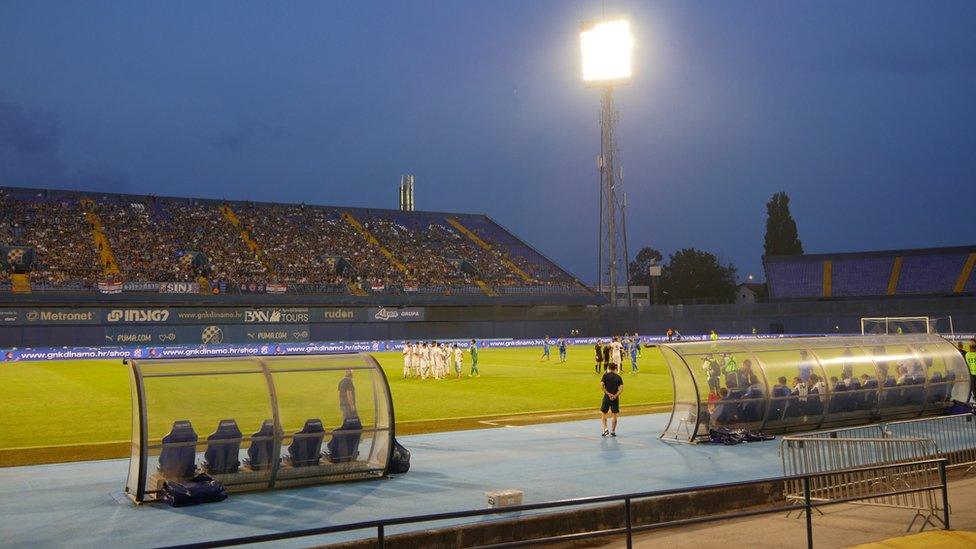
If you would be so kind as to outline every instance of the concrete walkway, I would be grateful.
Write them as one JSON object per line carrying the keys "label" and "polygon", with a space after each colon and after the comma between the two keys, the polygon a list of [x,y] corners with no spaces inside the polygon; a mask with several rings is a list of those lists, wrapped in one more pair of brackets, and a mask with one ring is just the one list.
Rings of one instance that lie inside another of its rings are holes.
{"label": "concrete walkway", "polygon": [[[824,516],[814,515],[813,522],[814,547],[819,548],[843,548],[866,544],[873,549],[892,547],[976,547],[976,535],[924,537],[920,539],[905,538],[906,529],[915,512],[907,510],[844,504],[820,508],[824,511]],[[720,545],[724,548],[740,547],[761,548],[806,548],[805,518],[788,518],[782,513],[735,520],[668,529],[639,536],[634,539],[634,547],[646,548],[666,546],[670,549],[692,549]],[[976,532],[976,477],[949,480],[949,495],[951,512],[950,524],[954,530]],[[610,548],[623,548],[626,544],[622,540],[604,546]],[[917,521],[913,531],[917,533],[919,527]],[[906,545],[909,540],[919,542]],[[934,545],[922,544],[923,540]]]}

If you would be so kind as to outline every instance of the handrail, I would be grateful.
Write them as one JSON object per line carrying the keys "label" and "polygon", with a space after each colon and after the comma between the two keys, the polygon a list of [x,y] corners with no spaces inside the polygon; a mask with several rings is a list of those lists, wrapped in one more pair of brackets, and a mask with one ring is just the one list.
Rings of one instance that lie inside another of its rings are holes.
{"label": "handrail", "polygon": [[[602,503],[623,502],[626,510],[625,526],[596,531],[584,532],[494,544],[482,547],[511,547],[559,541],[566,541],[618,534],[626,534],[627,548],[631,547],[633,533],[671,526],[701,523],[796,510],[805,510],[808,547],[813,548],[811,511],[815,508],[866,499],[877,498],[878,493],[823,502],[813,502],[810,497],[810,479],[838,473],[854,473],[919,466],[930,464],[938,466],[940,485],[887,492],[884,496],[938,489],[942,492],[944,529],[950,528],[946,470],[947,459],[941,458],[807,474],[765,478],[754,480],[614,495],[594,496],[507,507],[477,509],[371,520],[337,525],[169,546],[164,549],[189,549],[223,547],[266,542],[375,528],[377,547],[384,548],[385,529],[390,526],[431,522],[453,519],[516,513],[539,510],[581,506]],[[693,492],[750,486],[772,482],[782,482],[800,479],[804,484],[805,503],[691,518],[637,526],[632,525],[631,501]]]}

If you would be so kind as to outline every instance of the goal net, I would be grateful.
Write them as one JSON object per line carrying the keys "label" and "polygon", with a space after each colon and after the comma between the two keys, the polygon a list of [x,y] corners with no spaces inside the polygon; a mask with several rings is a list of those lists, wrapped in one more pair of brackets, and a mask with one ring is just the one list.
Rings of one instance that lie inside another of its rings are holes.
{"label": "goal net", "polygon": [[954,329],[951,316],[932,317],[926,316],[917,316],[913,317],[861,317],[861,327],[862,335],[874,335],[921,334],[928,333],[939,334],[951,339],[955,337]]}
{"label": "goal net", "polygon": [[929,317],[866,317],[861,319],[861,329],[862,335],[885,335],[908,334],[923,334],[936,332],[933,320]]}

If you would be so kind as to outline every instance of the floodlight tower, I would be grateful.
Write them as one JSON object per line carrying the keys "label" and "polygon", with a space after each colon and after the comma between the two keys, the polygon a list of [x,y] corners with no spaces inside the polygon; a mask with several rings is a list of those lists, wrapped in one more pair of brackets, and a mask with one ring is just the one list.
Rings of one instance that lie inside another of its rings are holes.
{"label": "floodlight tower", "polygon": [[601,152],[598,158],[598,167],[600,175],[600,214],[598,268],[598,287],[602,292],[605,276],[611,305],[616,305],[621,274],[628,305],[632,305],[628,268],[629,255],[627,248],[625,213],[626,202],[622,187],[622,170],[616,159],[617,153],[615,129],[619,116],[613,102],[614,86],[628,83],[631,77],[631,54],[633,42],[629,21],[621,16],[582,23],[580,37],[581,43],[583,79],[587,86],[602,88],[601,115]]}

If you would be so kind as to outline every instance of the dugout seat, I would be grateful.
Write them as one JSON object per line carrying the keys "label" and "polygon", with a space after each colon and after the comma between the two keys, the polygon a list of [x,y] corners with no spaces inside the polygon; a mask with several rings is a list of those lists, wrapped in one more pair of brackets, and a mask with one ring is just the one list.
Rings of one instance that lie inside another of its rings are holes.
{"label": "dugout seat", "polygon": [[259,430],[250,437],[250,445],[248,449],[248,457],[245,462],[253,471],[265,470],[269,469],[279,461],[279,457],[274,455],[275,439],[274,422],[270,419],[266,419]]}
{"label": "dugout seat", "polygon": [[925,401],[925,380],[923,376],[912,376],[905,382],[904,395],[904,401],[905,405],[922,405]]}
{"label": "dugout seat", "polygon": [[294,434],[292,443],[288,447],[290,464],[294,467],[298,467],[315,466],[319,465],[321,457],[321,449],[325,432],[322,423],[320,419],[309,419],[305,423],[301,431]]}
{"label": "dugout seat", "polygon": [[242,435],[235,420],[231,419],[220,420],[216,431],[207,437],[208,444],[205,454],[205,460],[204,467],[209,474],[227,474],[236,473],[240,467],[239,453]]}
{"label": "dugout seat", "polygon": [[353,461],[357,459],[359,455],[358,449],[362,434],[362,425],[359,417],[352,417],[344,420],[340,428],[333,433],[332,438],[328,444],[329,460],[335,463]]}
{"label": "dugout seat", "polygon": [[187,479],[193,477],[195,473],[196,444],[198,437],[194,430],[190,421],[184,420],[174,421],[171,431],[162,438],[162,448],[159,458],[159,474],[166,479]]}
{"label": "dugout seat", "polygon": [[931,378],[927,402],[931,404],[936,403],[940,403],[944,401],[947,390],[942,373],[937,371],[933,373]]}
{"label": "dugout seat", "polygon": [[874,410],[878,401],[878,381],[875,379],[868,379],[861,387],[862,391],[864,391],[862,403],[862,408],[866,410]]}
{"label": "dugout seat", "polygon": [[903,405],[902,392],[901,388],[898,387],[895,379],[889,377],[884,381],[882,399],[882,408],[886,408],[895,407]]}
{"label": "dugout seat", "polygon": [[847,393],[847,387],[844,385],[839,383],[834,386],[829,398],[828,413],[839,413],[848,411],[849,400],[849,396]]}

